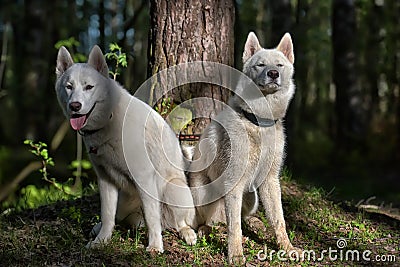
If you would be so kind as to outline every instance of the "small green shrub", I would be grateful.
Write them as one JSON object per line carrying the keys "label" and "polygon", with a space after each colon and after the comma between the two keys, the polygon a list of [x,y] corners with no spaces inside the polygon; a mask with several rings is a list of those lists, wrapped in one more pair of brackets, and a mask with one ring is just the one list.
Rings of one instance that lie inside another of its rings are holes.
{"label": "small green shrub", "polygon": [[[39,170],[42,176],[42,179],[50,184],[50,185],[42,187],[38,187],[35,185],[28,185],[20,190],[20,196],[14,206],[18,210],[29,208],[35,208],[39,206],[55,202],[61,200],[73,199],[82,196],[83,192],[82,185],[74,183],[74,179],[70,178],[64,183],[57,181],[54,177],[50,177],[50,174],[48,170],[49,167],[55,166],[53,159],[49,154],[46,143],[42,142],[35,142],[31,140],[25,140],[24,143],[30,147],[30,152],[39,158],[42,166]],[[81,164],[82,168],[87,170],[91,168],[91,163],[84,160],[78,162],[72,162],[71,166],[75,167],[79,164]],[[96,187],[92,186],[92,191],[94,191]],[[10,206],[9,202],[8,206]]]}
{"label": "small green shrub", "polygon": [[117,76],[120,75],[121,71],[120,66],[126,68],[127,66],[127,62],[126,53],[122,53],[122,49],[118,44],[114,43],[110,43],[109,48],[110,52],[109,52],[105,54],[106,58],[110,60],[115,61],[115,66],[114,71],[110,70],[110,74],[112,75],[114,80],[116,80]]}
{"label": "small green shrub", "polygon": [[[69,51],[73,51],[77,49],[76,48],[80,46],[80,42],[75,39],[74,37],[70,37],[70,38],[58,41],[55,45],[55,48],[58,49],[62,46],[66,47]],[[88,59],[87,58],[84,54],[78,53],[72,53],[72,57],[75,63],[76,62],[84,62]]]}

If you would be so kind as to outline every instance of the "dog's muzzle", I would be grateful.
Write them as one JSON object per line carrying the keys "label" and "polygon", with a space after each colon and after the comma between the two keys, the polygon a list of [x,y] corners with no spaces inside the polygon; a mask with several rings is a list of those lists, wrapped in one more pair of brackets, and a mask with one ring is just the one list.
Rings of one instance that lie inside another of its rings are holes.
{"label": "dog's muzzle", "polygon": [[257,80],[257,84],[264,95],[268,94],[272,94],[278,91],[281,85],[281,80],[279,71],[273,69],[271,70],[266,70],[259,76]]}
{"label": "dog's muzzle", "polygon": [[[91,113],[94,109],[96,105],[96,102],[89,111],[88,113],[84,114],[79,114],[75,113],[71,114],[70,118],[70,122],[71,126],[74,130],[81,130],[86,124],[87,120]],[[70,102],[70,107],[71,111],[75,111],[71,108],[71,104],[76,103],[79,103],[80,106],[79,107],[78,112],[81,108],[81,104],[78,102],[73,102],[71,103]],[[77,104],[76,106],[78,106]]]}

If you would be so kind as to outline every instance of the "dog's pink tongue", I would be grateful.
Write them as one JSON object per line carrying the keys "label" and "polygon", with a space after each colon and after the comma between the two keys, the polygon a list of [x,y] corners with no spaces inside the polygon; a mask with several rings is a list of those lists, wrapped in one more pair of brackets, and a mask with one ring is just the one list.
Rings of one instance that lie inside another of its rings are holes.
{"label": "dog's pink tongue", "polygon": [[70,122],[71,126],[74,130],[79,130],[84,126],[86,119],[86,115],[83,116],[75,118],[70,118]]}

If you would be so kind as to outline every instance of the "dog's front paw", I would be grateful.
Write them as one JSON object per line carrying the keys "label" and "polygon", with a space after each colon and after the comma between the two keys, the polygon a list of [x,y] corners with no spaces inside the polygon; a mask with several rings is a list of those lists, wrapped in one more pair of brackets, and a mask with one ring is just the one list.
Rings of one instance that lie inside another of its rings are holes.
{"label": "dog's front paw", "polygon": [[98,236],[92,241],[89,241],[85,247],[85,248],[89,249],[100,248],[107,244],[110,239],[110,237],[102,238]]}
{"label": "dog's front paw", "polygon": [[243,254],[241,255],[234,255],[228,256],[229,264],[231,265],[240,266],[245,264],[246,260],[246,259],[243,255]]}
{"label": "dog's front paw", "polygon": [[91,241],[89,241],[85,247],[87,249],[94,249],[103,247],[105,244],[106,243],[97,241],[97,237],[95,240]]}
{"label": "dog's front paw", "polygon": [[163,253],[163,249],[162,247],[158,247],[152,246],[149,245],[146,249],[146,251],[153,255],[161,254]]}
{"label": "dog's front paw", "polygon": [[183,238],[188,245],[195,245],[197,241],[197,236],[193,229],[188,226],[183,228],[182,228],[179,233],[181,237],[182,238]]}
{"label": "dog's front paw", "polygon": [[234,265],[244,265],[246,261],[246,259],[243,254],[243,249],[241,245],[242,244],[235,246],[230,246],[230,248],[228,244],[228,258],[229,264]]}

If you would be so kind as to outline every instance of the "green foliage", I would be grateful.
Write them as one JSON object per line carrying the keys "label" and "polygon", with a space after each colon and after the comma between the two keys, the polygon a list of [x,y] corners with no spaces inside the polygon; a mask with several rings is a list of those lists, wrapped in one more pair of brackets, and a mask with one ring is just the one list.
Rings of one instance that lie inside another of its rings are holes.
{"label": "green foliage", "polygon": [[83,167],[81,168],[87,170],[91,169],[92,166],[90,161],[86,160],[80,160],[82,161],[75,160],[71,162],[70,167],[73,168],[78,168],[79,166]]}
{"label": "green foliage", "polygon": [[204,254],[216,255],[222,252],[226,247],[226,240],[221,239],[221,229],[224,228],[219,225],[216,226],[212,226],[211,231],[208,235],[204,235],[198,238],[197,242],[194,246],[190,246],[185,243],[181,241],[182,246],[184,246],[187,251],[191,251],[194,255],[194,264],[201,266],[204,260]]}
{"label": "green foliage", "polygon": [[82,217],[81,209],[74,206],[70,206],[70,207],[63,208],[62,213],[65,216],[69,218],[78,223],[81,223]]}
{"label": "green foliage", "polygon": [[64,46],[68,48],[72,48],[80,46],[80,42],[75,39],[74,37],[70,37],[70,38],[58,41],[55,45],[55,48],[58,49],[62,46]]}
{"label": "green foliage", "polygon": [[165,118],[171,111],[175,106],[171,97],[167,97],[162,99],[161,103],[158,104],[155,108],[155,109],[161,116]]}
{"label": "green foliage", "polygon": [[121,72],[120,66],[126,68],[127,66],[127,62],[126,53],[122,53],[122,49],[118,44],[114,43],[110,43],[109,48],[110,52],[109,52],[105,54],[106,58],[112,61],[114,61],[115,66],[114,71],[109,71],[112,76],[115,81],[117,77]]}
{"label": "green foliage", "polygon": [[[73,176],[77,177],[78,175],[78,169],[80,168],[83,170],[90,170],[92,167],[92,165],[90,161],[83,159],[81,160],[76,160],[72,161],[70,165],[69,164],[69,168],[74,170],[72,173]],[[87,176],[87,174],[83,172],[84,173],[79,173],[83,176]]]}
{"label": "green foliage", "polygon": [[[20,190],[21,196],[15,206],[18,209],[33,208],[60,200],[64,200],[82,196],[82,184],[74,184],[74,180],[71,178],[64,183],[59,182],[55,178],[51,177],[48,171],[48,166],[54,166],[55,164],[47,149],[47,144],[42,142],[34,142],[31,140],[25,140],[23,144],[27,145],[31,148],[29,151],[40,159],[42,166],[39,171],[42,175],[42,179],[51,185],[39,189],[36,185],[30,185]],[[83,169],[91,169],[91,163],[84,160],[80,162],[75,161],[71,163],[72,166],[76,166],[80,163]]]}
{"label": "green foliage", "polygon": [[54,162],[52,158],[51,157],[50,158],[48,153],[47,144],[42,142],[38,142],[36,143],[31,140],[25,140],[23,144],[28,145],[32,148],[29,151],[33,154],[39,157],[42,163],[42,167],[40,170],[43,176],[43,179],[51,183],[54,182],[53,179],[49,179],[48,176],[47,167],[50,166],[54,166]]}
{"label": "green foliage", "polygon": [[257,255],[259,250],[259,247],[258,247],[256,242],[255,241],[248,238],[246,238],[245,243],[246,247],[247,245],[248,250],[246,251],[247,253],[246,257],[246,261],[250,261],[255,258],[256,258]]}
{"label": "green foliage", "polygon": [[[75,39],[74,37],[70,37],[70,38],[58,41],[55,45],[55,47],[57,50],[62,46],[66,47],[69,51],[73,51],[78,47],[80,46],[80,42]],[[75,63],[76,62],[85,62],[87,59],[88,58],[84,55],[80,53],[72,53],[72,57]]]}
{"label": "green foliage", "polygon": [[20,193],[21,195],[17,201],[14,206],[17,210],[21,210],[29,208],[34,208],[61,200],[65,200],[69,199],[68,195],[61,191],[57,187],[53,186],[48,186],[41,188],[34,185],[29,185],[21,189]]}

